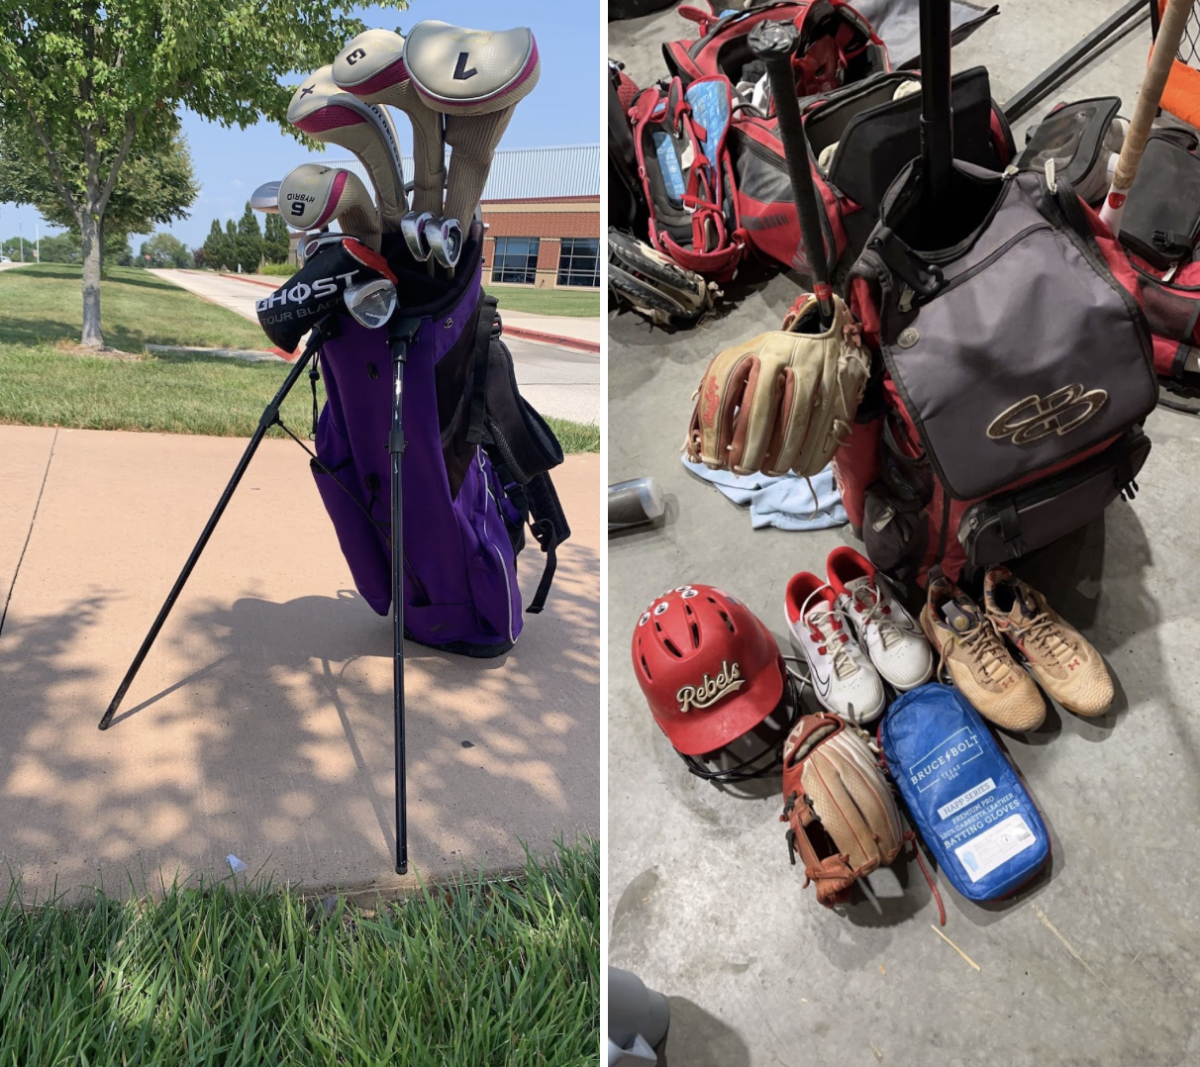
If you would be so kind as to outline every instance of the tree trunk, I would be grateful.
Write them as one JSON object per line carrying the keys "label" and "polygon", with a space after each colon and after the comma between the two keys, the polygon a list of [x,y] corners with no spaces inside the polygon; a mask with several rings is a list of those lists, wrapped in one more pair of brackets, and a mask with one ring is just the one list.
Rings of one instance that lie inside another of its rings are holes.
{"label": "tree trunk", "polygon": [[100,306],[100,283],[102,244],[102,228],[88,211],[84,211],[80,220],[83,258],[82,277],[83,309],[83,326],[81,344],[86,347],[97,348],[103,347]]}

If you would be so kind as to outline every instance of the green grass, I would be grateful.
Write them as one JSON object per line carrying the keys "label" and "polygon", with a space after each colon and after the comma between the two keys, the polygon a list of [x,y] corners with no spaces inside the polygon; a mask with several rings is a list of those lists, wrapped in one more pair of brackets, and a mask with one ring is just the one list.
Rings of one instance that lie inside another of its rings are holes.
{"label": "green grass", "polygon": [[580,291],[501,286],[490,286],[485,283],[485,290],[491,295],[497,297],[501,311],[508,310],[530,313],[559,316],[599,318],[600,314],[600,294],[596,291]]}
{"label": "green grass", "polygon": [[468,1067],[596,1064],[599,1046],[599,844],[590,840],[545,862],[530,861],[524,877],[513,882],[467,882],[437,886],[398,903],[360,911],[340,900],[331,912],[290,892],[235,889],[226,884],[197,889],[172,888],[159,900],[120,901],[100,893],[86,906],[24,908],[13,890],[0,912],[0,1063],[7,1067],[58,1067],[119,1064],[129,1067],[321,1067],[399,1064],[421,1067]]}
{"label": "green grass", "polygon": [[[191,353],[145,354],[145,344],[261,349],[269,344],[255,324],[139,269],[111,268],[101,290],[102,322],[107,345],[139,355],[135,361],[76,354],[58,347],[78,342],[81,325],[80,269],[63,265],[38,265],[0,273],[0,423],[249,437],[287,371],[281,363],[256,363]],[[311,427],[311,394],[306,377],[293,390],[283,407],[284,422],[303,437]],[[599,451],[599,428],[550,419],[566,452]]]}

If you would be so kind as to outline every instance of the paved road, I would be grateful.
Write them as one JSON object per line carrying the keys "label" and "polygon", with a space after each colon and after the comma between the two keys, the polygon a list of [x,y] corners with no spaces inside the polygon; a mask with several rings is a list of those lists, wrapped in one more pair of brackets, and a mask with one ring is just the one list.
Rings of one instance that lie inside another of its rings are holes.
{"label": "paved road", "polygon": [[[598,422],[600,416],[601,382],[599,355],[508,337],[507,342],[516,364],[516,375],[523,395],[543,414],[585,423]],[[206,272],[179,270],[154,270],[155,274],[255,322],[255,302],[268,290],[248,279],[232,278]],[[510,313],[505,317],[534,329],[539,319],[550,324],[546,332],[561,333],[572,325],[570,319]],[[590,320],[578,320],[574,328],[584,337],[594,331]]]}
{"label": "paved road", "polygon": [[0,263],[0,271],[8,269],[15,268],[26,265],[17,261],[11,261],[13,262]]}

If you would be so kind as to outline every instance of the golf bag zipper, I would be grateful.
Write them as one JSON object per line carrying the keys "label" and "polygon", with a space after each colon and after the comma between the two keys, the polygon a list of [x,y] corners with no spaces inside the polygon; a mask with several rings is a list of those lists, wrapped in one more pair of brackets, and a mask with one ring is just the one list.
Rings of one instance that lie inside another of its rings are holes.
{"label": "golf bag zipper", "polygon": [[[508,570],[503,556],[484,528],[484,536],[499,562],[501,571],[504,577],[507,604],[508,634],[510,642],[516,642],[512,632],[512,595]],[[486,493],[497,513],[503,515],[503,511],[491,490],[484,464],[484,457],[482,449],[476,448],[477,460]]]}

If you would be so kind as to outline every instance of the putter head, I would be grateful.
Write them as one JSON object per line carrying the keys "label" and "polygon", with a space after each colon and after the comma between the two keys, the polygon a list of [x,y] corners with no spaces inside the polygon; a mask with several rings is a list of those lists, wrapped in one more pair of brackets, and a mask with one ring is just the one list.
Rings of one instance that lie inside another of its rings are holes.
{"label": "putter head", "polygon": [[297,90],[289,104],[287,119],[289,123],[319,141],[337,144],[354,152],[367,168],[377,193],[383,225],[392,230],[407,209],[400,142],[391,119],[384,108],[365,102],[338,87],[332,77],[332,65],[327,65],[310,74]]}
{"label": "putter head", "polygon": [[278,201],[279,190],[281,182],[277,180],[264,183],[257,188],[251,196],[250,203],[253,210],[266,214],[279,214]]}
{"label": "putter head", "polygon": [[321,248],[320,254],[310,257],[302,268],[269,296],[257,302],[256,309],[259,322],[272,343],[287,352],[294,351],[305,334],[324,318],[345,309],[344,295],[347,289],[385,278],[394,288],[396,279],[383,257],[356,240],[345,235],[337,235],[337,242]]}
{"label": "putter head", "polygon": [[401,222],[401,231],[411,255],[419,262],[423,262],[428,259],[431,253],[431,247],[427,235],[428,225],[434,222],[434,218],[430,212],[410,212],[404,216]]}
{"label": "putter head", "polygon": [[454,218],[444,219],[432,219],[422,230],[433,258],[438,264],[446,268],[455,268],[459,259],[463,245],[463,234],[459,221]]}
{"label": "putter head", "polygon": [[278,195],[282,215],[291,228],[308,231],[321,228],[335,219],[339,220],[342,230],[378,251],[380,244],[380,227],[374,203],[362,181],[350,171],[316,164],[303,164],[290,172],[281,182]]}
{"label": "putter head", "polygon": [[388,279],[381,277],[345,289],[344,302],[347,310],[356,321],[368,329],[376,329],[382,327],[390,320],[397,306],[397,286]]}

